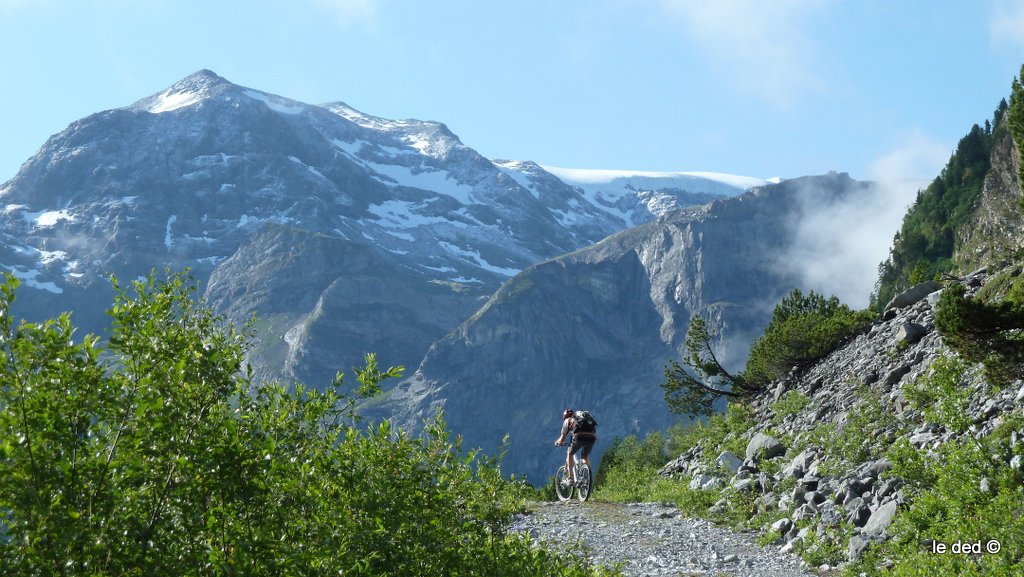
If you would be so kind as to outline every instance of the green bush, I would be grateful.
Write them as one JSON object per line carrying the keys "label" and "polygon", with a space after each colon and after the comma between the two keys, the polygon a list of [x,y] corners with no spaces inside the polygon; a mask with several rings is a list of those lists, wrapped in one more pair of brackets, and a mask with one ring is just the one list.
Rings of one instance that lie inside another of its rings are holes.
{"label": "green bush", "polygon": [[965,297],[965,286],[957,284],[946,288],[942,293],[935,318],[935,324],[946,344],[968,361],[984,364],[986,376],[996,384],[1005,385],[1024,375],[1024,304],[1017,302],[1019,285],[1014,282],[1008,299],[992,302],[987,302]]}
{"label": "green bush", "polygon": [[[341,396],[341,376],[325,391],[269,384],[254,389],[241,369],[247,340],[190,297],[196,288],[181,274],[159,284],[151,277],[132,283],[133,295],[116,286],[110,341],[104,349],[92,335],[76,343],[68,315],[42,324],[13,323],[8,311],[18,281],[9,276],[0,287],[0,574],[117,576],[240,575],[591,575],[595,571],[584,562],[532,546],[528,537],[504,531],[513,512],[522,506],[522,487],[503,479],[493,461],[450,440],[440,415],[422,437],[413,438],[386,425],[357,428],[353,405]],[[382,380],[399,375],[399,369],[379,370],[371,355],[365,368],[356,372],[359,394],[374,394]]]}
{"label": "green bush", "polygon": [[774,415],[772,420],[774,424],[780,424],[788,417],[798,413],[810,405],[810,398],[798,391],[792,390],[787,392],[771,405],[771,409]]}
{"label": "green bush", "polygon": [[812,291],[805,296],[796,288],[776,306],[771,319],[763,335],[752,345],[743,376],[748,385],[762,387],[788,373],[792,368],[803,366],[826,355],[842,343],[870,326],[874,316],[870,311],[854,311],[834,297],[827,298]]}

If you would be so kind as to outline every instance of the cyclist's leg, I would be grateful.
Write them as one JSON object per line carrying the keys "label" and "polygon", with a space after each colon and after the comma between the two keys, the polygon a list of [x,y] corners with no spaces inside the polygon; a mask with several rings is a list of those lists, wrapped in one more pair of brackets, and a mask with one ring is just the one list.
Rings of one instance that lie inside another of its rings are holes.
{"label": "cyclist's leg", "polygon": [[566,467],[570,481],[575,482],[575,469],[573,455],[580,450],[583,446],[579,441],[578,443],[576,436],[574,435],[567,452]]}
{"label": "cyclist's leg", "polygon": [[575,447],[575,440],[569,443],[569,448],[565,450],[565,477],[568,478],[570,484],[575,483],[575,467],[572,466],[572,453],[576,452],[571,448]]}
{"label": "cyclist's leg", "polygon": [[581,459],[583,463],[590,467],[590,454],[595,444],[595,440],[589,440],[582,443],[582,454]]}

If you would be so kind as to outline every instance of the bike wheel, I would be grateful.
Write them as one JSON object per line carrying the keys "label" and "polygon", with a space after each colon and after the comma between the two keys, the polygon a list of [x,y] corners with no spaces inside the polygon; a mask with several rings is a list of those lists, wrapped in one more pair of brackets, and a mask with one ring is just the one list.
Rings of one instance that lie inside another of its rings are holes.
{"label": "bike wheel", "polygon": [[578,482],[577,487],[578,491],[577,496],[580,501],[586,501],[590,496],[592,485],[592,481],[591,470],[589,466],[584,465],[578,469]]}
{"label": "bike wheel", "polygon": [[559,501],[565,501],[572,498],[574,487],[567,483],[568,479],[568,475],[566,467],[563,465],[557,471],[553,481],[556,494],[558,497]]}

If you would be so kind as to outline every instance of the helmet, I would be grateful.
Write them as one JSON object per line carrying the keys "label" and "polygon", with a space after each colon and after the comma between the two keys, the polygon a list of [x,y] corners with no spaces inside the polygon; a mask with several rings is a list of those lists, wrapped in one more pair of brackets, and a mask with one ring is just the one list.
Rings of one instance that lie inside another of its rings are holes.
{"label": "helmet", "polygon": [[565,419],[573,416],[574,412],[570,409],[566,409],[563,413],[563,417],[561,418]]}

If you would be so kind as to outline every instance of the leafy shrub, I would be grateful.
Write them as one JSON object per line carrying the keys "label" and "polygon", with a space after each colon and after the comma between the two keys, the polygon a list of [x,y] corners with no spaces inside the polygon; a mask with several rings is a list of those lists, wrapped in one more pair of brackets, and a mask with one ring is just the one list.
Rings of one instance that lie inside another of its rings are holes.
{"label": "leafy shrub", "polygon": [[[858,400],[848,413],[844,423],[840,425],[826,424],[820,427],[813,443],[823,449],[824,460],[820,469],[823,475],[831,475],[838,474],[864,462],[882,455],[885,449],[905,427],[869,388],[858,389]],[[885,432],[893,428],[895,432]]]}
{"label": "leafy shrub", "polygon": [[920,411],[928,423],[942,423],[955,433],[964,433],[972,423],[967,411],[971,390],[965,383],[968,365],[955,356],[941,356],[933,362],[925,376],[916,383],[905,388],[903,392],[912,407]]}
{"label": "leafy shrub", "polygon": [[[13,324],[8,311],[18,281],[10,276],[0,286],[0,575],[255,575],[591,575],[587,563],[534,547],[527,536],[505,533],[508,520],[522,504],[520,486],[503,479],[493,461],[450,440],[440,415],[417,439],[384,425],[357,429],[353,405],[341,396],[342,378],[324,391],[270,384],[254,389],[241,370],[247,339],[190,297],[196,288],[181,274],[159,284],[151,277],[132,283],[133,295],[116,286],[111,337],[105,349],[93,335],[76,344],[68,315],[42,324]],[[371,355],[365,368],[356,372],[359,393],[374,394],[382,380],[399,375],[399,369],[380,370]]]}
{"label": "leafy shrub", "polygon": [[601,464],[595,476],[595,485],[599,486],[605,483],[609,470],[641,470],[658,469],[670,460],[671,455],[664,436],[658,432],[652,432],[641,441],[634,435],[615,439],[610,448],[602,455]]}
{"label": "leafy shrub", "polygon": [[935,324],[946,344],[968,361],[983,363],[987,377],[995,383],[1005,385],[1024,374],[1024,303],[1016,302],[1018,286],[1015,282],[1008,299],[989,303],[965,297],[965,286],[955,285],[948,287],[942,292],[935,318]]}
{"label": "leafy shrub", "polygon": [[771,319],[764,333],[752,346],[743,376],[749,385],[762,387],[774,380],[783,376],[793,368],[803,366],[826,355],[846,340],[857,334],[869,326],[874,317],[869,311],[854,311],[834,297],[827,298],[812,291],[805,296],[796,288],[776,306]]}
{"label": "leafy shrub", "polygon": [[783,422],[787,417],[798,413],[807,407],[811,403],[810,398],[796,390],[787,391],[787,392],[771,405],[771,409],[774,414],[773,422],[776,424]]}

